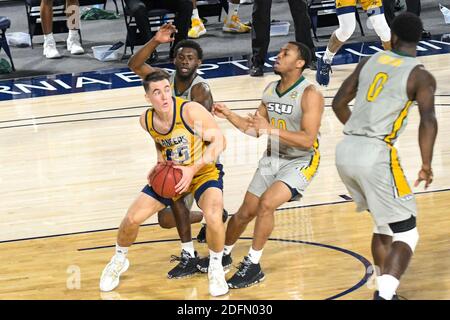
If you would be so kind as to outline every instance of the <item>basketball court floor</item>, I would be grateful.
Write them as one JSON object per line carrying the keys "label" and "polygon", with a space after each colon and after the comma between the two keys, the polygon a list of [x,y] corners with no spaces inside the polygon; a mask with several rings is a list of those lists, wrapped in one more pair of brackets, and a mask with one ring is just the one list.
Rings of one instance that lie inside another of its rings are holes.
{"label": "basketball court floor", "polygon": [[[170,255],[179,255],[180,247],[176,229],[160,229],[155,215],[141,228],[136,244],[129,250],[130,268],[121,278],[120,286],[114,292],[104,293],[99,292],[99,276],[113,254],[117,228],[127,209],[146,182],[146,174],[155,162],[154,146],[148,134],[139,125],[138,117],[146,108],[143,87],[137,86],[70,93],[0,101],[0,259],[2,266],[0,277],[0,299],[210,299],[207,277],[203,274],[180,280],[167,279],[166,274],[176,263],[170,263]],[[355,206],[340,180],[334,165],[335,146],[342,138],[342,126],[335,117],[330,107],[332,99],[343,80],[354,68],[356,64],[345,64],[334,67],[330,86],[322,89],[326,103],[321,130],[321,161],[318,173],[301,202],[291,202],[277,210],[274,232],[264,251],[261,263],[267,280],[253,287],[232,291],[227,295],[216,299],[372,299],[373,287],[370,246],[372,223],[368,213],[355,213]],[[419,212],[418,225],[421,238],[410,266],[397,293],[405,299],[450,299],[450,138],[450,53],[426,56],[419,58],[437,79],[436,110],[439,126],[433,161],[435,179],[429,189],[415,188]],[[226,121],[217,120],[227,137],[228,147],[223,155],[225,208],[233,214],[238,208],[265,146],[265,140],[248,137],[231,127]],[[246,75],[209,78],[215,101],[227,101],[228,106],[242,114],[253,113],[268,82],[278,78],[272,73],[268,73],[262,78],[252,78]],[[408,125],[397,144],[405,174],[411,186],[415,181],[421,162],[418,144],[418,112],[416,106],[410,112]],[[233,264],[237,265],[248,250],[253,229],[252,222],[234,249]],[[201,256],[208,254],[206,245],[194,243]],[[314,73],[308,69],[304,76],[314,82]],[[202,225],[197,224],[192,226],[194,238]]]}

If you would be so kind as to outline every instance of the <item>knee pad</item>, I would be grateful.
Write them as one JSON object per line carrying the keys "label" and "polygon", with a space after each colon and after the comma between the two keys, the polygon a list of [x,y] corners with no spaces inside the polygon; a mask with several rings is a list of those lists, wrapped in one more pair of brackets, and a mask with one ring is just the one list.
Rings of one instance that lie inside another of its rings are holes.
{"label": "knee pad", "polygon": [[384,14],[376,14],[372,15],[368,18],[373,27],[373,28],[377,34],[383,42],[387,42],[390,41],[391,37],[391,32],[389,27],[386,21]]}
{"label": "knee pad", "polygon": [[336,37],[337,37],[340,42],[344,42],[350,38],[354,31],[356,27],[356,21],[355,14],[356,13],[352,12],[351,13],[341,14],[343,15],[338,15],[339,23],[339,27],[335,32]]}
{"label": "knee pad", "polygon": [[415,226],[414,228],[408,231],[396,233],[394,233],[393,240],[393,242],[400,241],[405,243],[411,248],[412,252],[414,252],[419,239],[418,229]]}
{"label": "knee pad", "polygon": [[390,236],[392,237],[394,234],[389,225],[382,225],[380,226],[374,225],[373,232],[374,234],[378,234]]}

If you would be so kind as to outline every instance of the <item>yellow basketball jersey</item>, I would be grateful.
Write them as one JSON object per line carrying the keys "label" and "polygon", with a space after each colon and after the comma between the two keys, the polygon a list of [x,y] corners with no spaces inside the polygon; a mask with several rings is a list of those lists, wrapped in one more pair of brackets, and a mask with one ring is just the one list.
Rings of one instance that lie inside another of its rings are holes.
{"label": "yellow basketball jersey", "polygon": [[[182,116],[183,107],[190,101],[177,97],[173,97],[174,107],[172,126],[167,133],[163,133],[156,130],[153,125],[154,109],[151,108],[146,111],[146,122],[147,130],[155,141],[161,148],[162,154],[165,160],[172,161],[177,164],[186,166],[194,164],[195,161],[200,161],[208,144],[195,134],[193,130],[184,120]],[[215,163],[205,165],[195,176],[211,170],[213,166],[215,169]]]}

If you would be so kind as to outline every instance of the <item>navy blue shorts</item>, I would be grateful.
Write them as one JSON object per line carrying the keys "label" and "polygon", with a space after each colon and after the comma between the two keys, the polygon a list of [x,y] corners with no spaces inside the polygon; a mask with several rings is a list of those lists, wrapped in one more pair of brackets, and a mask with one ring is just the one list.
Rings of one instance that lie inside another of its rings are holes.
{"label": "navy blue shorts", "polygon": [[146,194],[160,202],[166,206],[166,207],[171,205],[173,203],[172,199],[162,197],[155,192],[152,187],[147,184],[142,190],[142,192]]}

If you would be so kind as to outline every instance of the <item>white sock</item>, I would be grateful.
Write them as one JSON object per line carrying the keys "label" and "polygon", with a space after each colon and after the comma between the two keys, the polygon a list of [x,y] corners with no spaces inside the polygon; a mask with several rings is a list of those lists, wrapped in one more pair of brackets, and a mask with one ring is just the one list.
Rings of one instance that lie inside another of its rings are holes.
{"label": "white sock", "polygon": [[234,244],[232,245],[228,245],[230,246],[226,245],[224,247],[224,254],[227,255],[231,254],[231,252],[234,246]]}
{"label": "white sock", "polygon": [[210,263],[210,267],[222,268],[222,264],[223,250],[219,252],[215,252],[211,250],[209,250]]}
{"label": "white sock", "polygon": [[388,274],[383,275],[376,278],[378,288],[380,297],[381,297],[387,300],[391,300],[395,293],[399,285],[399,280],[394,277],[393,276]]}
{"label": "white sock", "polygon": [[334,57],[336,53],[331,52],[328,48],[328,46],[324,54],[323,59],[326,62],[330,64],[331,64]]}
{"label": "white sock", "polygon": [[193,241],[188,242],[182,243],[181,244],[182,250],[184,250],[190,254],[192,256],[190,257],[195,257],[195,253]]}
{"label": "white sock", "polygon": [[199,13],[198,14],[198,9],[196,8],[197,9],[193,9],[192,16],[191,18],[193,19],[194,18],[200,20]]}
{"label": "white sock", "polygon": [[44,39],[45,43],[47,41],[54,41],[53,33],[48,33],[50,34],[44,35]]}
{"label": "white sock", "polygon": [[258,264],[262,255],[263,249],[258,251],[253,249],[252,246],[249,251],[249,252],[248,256],[251,262],[255,264]]}
{"label": "white sock", "polygon": [[78,30],[76,29],[69,29],[69,32],[68,37],[71,38],[78,37]]}
{"label": "white sock", "polygon": [[229,2],[228,21],[229,20],[231,20],[232,15],[238,15],[239,5],[240,4],[236,4]]}
{"label": "white sock", "polygon": [[129,247],[123,247],[119,246],[116,242],[116,256],[120,258],[121,260],[125,260],[126,256],[127,256]]}

